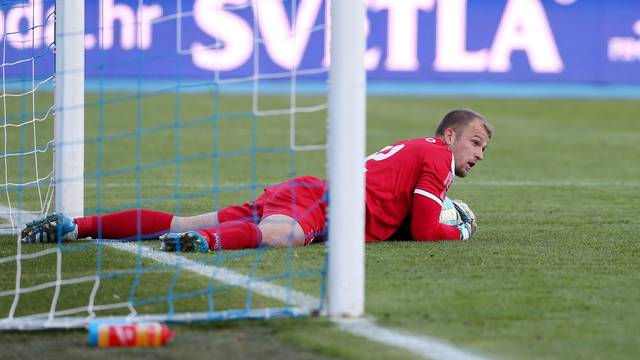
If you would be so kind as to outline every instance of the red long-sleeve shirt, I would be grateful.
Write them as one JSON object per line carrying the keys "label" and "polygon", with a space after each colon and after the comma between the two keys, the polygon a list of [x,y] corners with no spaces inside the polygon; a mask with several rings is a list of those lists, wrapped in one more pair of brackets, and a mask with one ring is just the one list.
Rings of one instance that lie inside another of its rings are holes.
{"label": "red long-sleeve shirt", "polygon": [[439,219],[443,201],[454,177],[454,161],[452,153],[440,138],[419,138],[397,142],[368,157],[366,163],[366,228],[365,233],[367,241],[383,241],[389,239],[400,227],[405,219],[411,218],[410,226],[412,238],[419,241],[442,240],[456,240],[460,238],[460,231],[457,227],[439,223]]}

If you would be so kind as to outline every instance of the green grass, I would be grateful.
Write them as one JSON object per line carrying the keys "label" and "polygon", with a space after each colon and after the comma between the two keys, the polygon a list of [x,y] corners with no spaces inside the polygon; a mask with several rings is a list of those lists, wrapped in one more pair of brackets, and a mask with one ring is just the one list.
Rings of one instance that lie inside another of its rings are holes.
{"label": "green grass", "polygon": [[[637,215],[640,208],[640,123],[636,121],[640,103],[632,101],[430,99],[370,98],[368,102],[368,154],[398,139],[430,135],[444,113],[453,108],[468,107],[487,115],[496,132],[484,159],[466,179],[456,179],[449,196],[466,200],[478,215],[480,230],[473,241],[424,243],[393,241],[366,245],[366,312],[381,324],[441,339],[483,355],[503,359],[637,359],[640,355],[640,319],[638,277],[640,270]],[[288,116],[211,118],[211,114],[230,114],[249,109],[252,101],[244,97],[215,98],[203,95],[183,95],[178,101],[170,96],[147,98],[138,105],[134,99],[87,109],[87,185],[85,191],[88,212],[141,205],[188,215],[247,200],[261,191],[258,187],[227,193],[228,185],[277,182],[294,174],[325,176],[324,152],[284,152],[251,154],[252,147],[278,149],[288,147]],[[221,357],[253,357],[252,350],[266,358],[411,358],[411,354],[342,333],[324,319],[310,318],[259,322],[237,322],[176,327],[179,336],[169,347],[149,352],[135,350],[116,352],[91,350],[90,357],[180,356],[194,346],[213,346]],[[83,331],[36,333],[1,333],[0,340],[28,357],[32,349],[56,347],[71,357],[78,348],[85,352]],[[293,269],[319,269],[324,259],[323,245],[297,249],[264,251],[256,272],[262,276],[281,273],[289,260]],[[135,296],[153,299],[166,291],[174,269],[157,269],[157,265],[145,259],[143,278]],[[67,277],[81,276],[97,267],[95,246],[64,253],[64,270]],[[325,142],[325,113],[301,115],[297,143],[305,144]],[[25,265],[23,286],[55,279],[53,254]],[[126,277],[102,285],[96,299],[105,302],[129,298],[133,279]],[[135,257],[104,248],[103,273],[114,273],[137,265]],[[21,300],[18,314],[47,311],[52,290],[36,292]],[[80,307],[94,283],[73,285],[61,292],[61,308]],[[176,282],[176,291],[186,293],[210,286],[204,278],[182,272]],[[252,269],[255,253],[248,252],[244,257],[211,260],[244,274]],[[215,294],[219,308],[243,306],[246,295],[241,291]],[[293,287],[317,296],[321,278],[317,276],[292,279]],[[0,291],[14,288],[15,263],[0,264]],[[40,203],[35,192],[12,193],[12,204],[37,209]],[[207,296],[197,296],[174,305],[185,311],[202,311]],[[0,258],[15,253],[15,237],[0,237]],[[27,132],[7,136],[13,148],[31,145]],[[287,106],[286,98],[260,98],[264,110]],[[18,182],[20,162],[13,158],[8,176]],[[165,311],[169,303],[161,301],[146,306],[145,311]],[[0,298],[0,314],[6,316],[12,296]],[[256,305],[273,305],[274,300],[257,297]],[[145,132],[135,132],[139,113]],[[318,104],[321,98],[301,98],[307,104]],[[182,162],[161,162],[180,155]],[[42,246],[22,249],[27,252],[46,249]],[[136,180],[136,166],[146,169]],[[207,260],[206,256],[193,255],[194,260]],[[213,154],[218,150],[227,155],[217,158]],[[101,126],[106,137],[97,137]],[[250,136],[254,128],[259,132],[256,138]]]}

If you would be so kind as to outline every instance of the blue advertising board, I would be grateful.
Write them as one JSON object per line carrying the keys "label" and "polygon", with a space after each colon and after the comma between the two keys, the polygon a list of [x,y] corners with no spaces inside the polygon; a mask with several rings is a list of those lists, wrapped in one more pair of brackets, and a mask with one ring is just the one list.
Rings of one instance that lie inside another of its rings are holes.
{"label": "blue advertising board", "polygon": [[[634,0],[366,0],[368,45],[365,62],[370,82],[394,82],[540,84],[640,85],[640,1]],[[325,79],[328,56],[329,29],[326,0],[281,1],[275,0],[259,0],[249,4],[247,0],[216,0],[144,1],[140,7],[138,0],[86,1],[86,56],[87,78],[118,79],[140,78],[145,79],[237,79],[253,76],[257,71],[263,74],[287,73],[295,69],[300,78]],[[4,38],[5,63],[31,56],[37,58],[37,71],[49,71],[52,67],[53,57],[38,58],[53,42],[52,1],[31,0],[0,7],[0,24],[6,31]]]}

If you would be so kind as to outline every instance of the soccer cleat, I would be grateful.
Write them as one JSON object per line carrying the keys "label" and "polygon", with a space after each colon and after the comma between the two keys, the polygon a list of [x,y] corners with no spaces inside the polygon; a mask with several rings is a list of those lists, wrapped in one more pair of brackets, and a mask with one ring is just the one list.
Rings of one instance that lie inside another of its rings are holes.
{"label": "soccer cleat", "polygon": [[190,232],[178,233],[168,233],[160,236],[160,248],[162,251],[173,252],[177,251],[186,252],[192,252],[194,251],[204,253],[209,252],[209,246],[205,237],[196,231],[188,231]]}
{"label": "soccer cleat", "polygon": [[59,236],[61,236],[61,240],[64,241],[76,240],[78,235],[77,230],[77,226],[73,220],[60,213],[54,213],[26,224],[21,233],[22,241],[26,243],[34,243],[38,242],[45,243],[52,243],[57,242]]}

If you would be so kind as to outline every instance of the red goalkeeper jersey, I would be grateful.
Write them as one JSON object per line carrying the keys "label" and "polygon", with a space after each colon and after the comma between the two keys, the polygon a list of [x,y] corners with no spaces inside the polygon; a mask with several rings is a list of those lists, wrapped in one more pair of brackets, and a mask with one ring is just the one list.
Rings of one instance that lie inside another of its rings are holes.
{"label": "red goalkeeper jersey", "polygon": [[454,177],[454,161],[452,153],[440,138],[419,138],[399,141],[368,157],[366,161],[366,241],[383,241],[389,238],[399,229],[403,222],[409,218],[412,236],[416,240],[431,240],[460,239],[460,232],[457,227],[438,223],[443,201]]}

